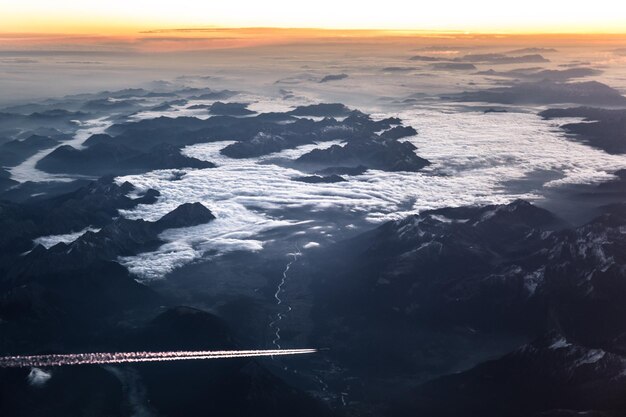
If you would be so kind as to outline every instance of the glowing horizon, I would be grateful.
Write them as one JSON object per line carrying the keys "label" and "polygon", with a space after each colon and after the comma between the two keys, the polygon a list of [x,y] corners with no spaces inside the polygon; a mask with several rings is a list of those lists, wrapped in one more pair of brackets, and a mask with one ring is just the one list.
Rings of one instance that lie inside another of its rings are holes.
{"label": "glowing horizon", "polygon": [[472,2],[456,0],[424,5],[401,0],[391,0],[374,5],[352,0],[343,1],[319,0],[310,5],[279,0],[267,0],[263,2],[243,0],[232,0],[228,2],[211,2],[192,0],[167,1],[159,0],[112,0],[108,2],[85,0],[79,3],[69,0],[50,2],[43,0],[25,0],[0,5],[0,32],[7,33],[115,34],[119,35],[159,29],[212,28],[304,28],[320,30],[355,30],[493,33],[520,34],[560,33],[583,34],[626,34],[626,4],[607,0],[597,0],[592,7],[584,7],[561,0],[548,2],[541,0],[529,0],[517,6],[494,0],[479,0]]}

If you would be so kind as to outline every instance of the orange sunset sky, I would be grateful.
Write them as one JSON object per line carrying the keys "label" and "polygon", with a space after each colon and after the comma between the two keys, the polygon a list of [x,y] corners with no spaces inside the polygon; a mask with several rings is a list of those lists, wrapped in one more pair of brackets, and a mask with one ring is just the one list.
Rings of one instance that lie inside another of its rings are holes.
{"label": "orange sunset sky", "polygon": [[[613,43],[623,43],[626,38],[626,3],[614,0],[579,1],[575,0],[529,0],[514,2],[490,0],[443,0],[435,1],[405,0],[368,1],[346,0],[318,0],[307,2],[276,0],[175,0],[81,0],[26,0],[14,1],[0,0],[0,49],[13,50],[26,48],[43,49],[120,49],[151,51],[186,50],[239,47],[322,38],[326,41],[358,41],[368,38],[393,38],[409,36],[428,37],[477,37],[488,33],[496,41],[497,35],[519,37],[539,41],[557,37],[561,40],[568,38],[562,34],[584,35],[587,41],[602,38]],[[579,42],[570,38],[569,43]]]}
{"label": "orange sunset sky", "polygon": [[358,1],[354,0],[318,0],[307,2],[276,0],[257,1],[239,0],[167,0],[84,0],[80,1],[70,0],[0,0],[0,33],[16,33],[125,34],[145,30],[183,28],[228,27],[254,27],[409,30],[444,31],[466,31],[487,33],[626,33],[626,2],[611,0],[580,1],[576,0],[527,0],[523,1],[479,0],[472,1],[456,0],[425,1],[413,0]]}

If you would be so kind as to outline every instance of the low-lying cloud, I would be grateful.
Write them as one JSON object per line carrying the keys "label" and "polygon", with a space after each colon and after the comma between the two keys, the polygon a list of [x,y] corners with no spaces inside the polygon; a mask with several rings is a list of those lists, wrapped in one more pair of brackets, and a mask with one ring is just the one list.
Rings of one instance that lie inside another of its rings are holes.
{"label": "low-lying cloud", "polygon": [[213,252],[220,253],[235,250],[260,250],[264,246],[260,233],[277,227],[297,225],[301,219],[288,218],[293,209],[304,209],[314,212],[337,210],[377,223],[430,209],[452,206],[508,202],[516,198],[538,199],[543,190],[535,188],[508,190],[505,183],[539,172],[557,172],[557,176],[546,178],[544,187],[600,181],[610,178],[612,171],[626,167],[626,160],[566,139],[561,133],[556,122],[543,120],[534,114],[518,113],[447,112],[430,108],[404,111],[397,115],[420,132],[409,140],[418,147],[417,153],[434,164],[419,173],[370,171],[358,176],[346,176],[346,182],[314,184],[292,181],[303,172],[273,162],[294,159],[316,147],[326,147],[335,143],[309,145],[260,158],[232,159],[221,155],[219,151],[232,142],[226,141],[194,145],[184,149],[184,155],[215,162],[219,167],[205,170],[190,170],[176,181],[171,181],[172,173],[168,170],[118,178],[136,185],[139,191],[154,188],[162,192],[159,201],[152,205],[143,205],[123,213],[127,217],[155,220],[185,202],[202,202],[218,217],[214,222],[196,227],[165,231],[161,237],[167,243],[156,251],[120,259],[132,272],[145,280],[157,279],[178,267]]}

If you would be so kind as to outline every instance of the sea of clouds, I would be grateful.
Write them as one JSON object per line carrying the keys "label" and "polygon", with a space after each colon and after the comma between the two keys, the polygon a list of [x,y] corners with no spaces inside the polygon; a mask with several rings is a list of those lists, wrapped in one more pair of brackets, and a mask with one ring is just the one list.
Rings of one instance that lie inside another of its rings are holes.
{"label": "sea of clouds", "polygon": [[306,222],[289,216],[295,209],[306,210],[314,220],[320,212],[340,210],[375,224],[429,209],[476,204],[505,203],[517,198],[540,199],[543,191],[535,186],[517,186],[513,192],[506,183],[521,180],[538,172],[552,172],[543,186],[548,188],[568,184],[597,182],[610,178],[610,172],[626,167],[626,158],[605,153],[564,137],[558,126],[569,120],[546,121],[532,113],[486,113],[471,111],[454,111],[443,106],[439,108],[416,108],[393,114],[378,114],[374,117],[398,116],[418,130],[419,135],[407,139],[418,147],[417,153],[431,161],[432,165],[418,173],[371,170],[360,176],[344,177],[349,181],[330,184],[311,184],[291,180],[303,173],[279,161],[294,159],[312,149],[326,147],[339,142],[328,142],[305,146],[258,158],[234,159],[223,156],[218,152],[233,141],[225,141],[194,145],[183,149],[183,154],[217,163],[217,168],[187,171],[182,178],[174,180],[171,170],[154,171],[146,174],[121,177],[116,181],[129,181],[138,187],[137,193],[153,187],[162,193],[157,204],[139,206],[122,214],[129,218],[158,219],[184,202],[201,202],[211,209],[218,219],[209,224],[166,231],[160,236],[166,243],[156,251],[120,259],[121,263],[142,280],[158,279],[180,266],[211,253],[220,253],[236,250],[256,251],[263,248],[262,232],[284,226],[312,227]]}

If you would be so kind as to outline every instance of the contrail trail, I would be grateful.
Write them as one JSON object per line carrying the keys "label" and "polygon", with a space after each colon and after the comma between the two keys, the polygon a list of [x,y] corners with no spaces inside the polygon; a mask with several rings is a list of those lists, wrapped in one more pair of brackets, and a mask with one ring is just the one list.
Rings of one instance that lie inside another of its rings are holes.
{"label": "contrail trail", "polygon": [[219,351],[182,351],[148,352],[144,351],[136,352],[117,352],[107,353],[103,352],[93,353],[65,354],[59,354],[24,356],[12,356],[0,357],[0,368],[18,367],[48,367],[70,365],[95,364],[103,364],[151,362],[187,360],[198,360],[264,356],[293,355],[316,353],[318,349],[276,349],[274,350],[241,350]]}

